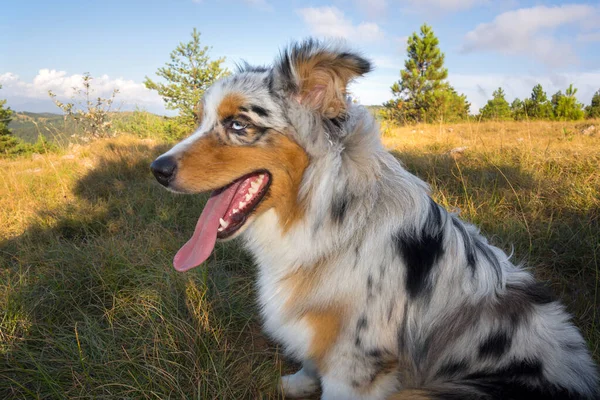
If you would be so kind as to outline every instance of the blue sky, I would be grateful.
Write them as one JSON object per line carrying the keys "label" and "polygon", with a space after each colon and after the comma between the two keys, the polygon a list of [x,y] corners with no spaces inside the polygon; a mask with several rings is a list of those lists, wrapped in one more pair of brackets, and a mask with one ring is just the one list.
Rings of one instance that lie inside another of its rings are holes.
{"label": "blue sky", "polygon": [[145,76],[155,77],[154,72],[167,61],[170,53],[180,41],[187,41],[194,26],[201,32],[203,44],[212,46],[211,55],[217,57],[226,56],[228,68],[241,59],[258,64],[269,64],[288,42],[310,36],[343,38],[375,63],[376,70],[351,86],[353,93],[364,104],[380,104],[391,97],[389,87],[398,78],[404,62],[406,37],[426,22],[433,26],[445,54],[450,83],[459,91],[466,94],[474,112],[484,104],[496,87],[503,86],[510,102],[515,97],[527,97],[536,83],[541,83],[549,95],[573,83],[579,90],[576,96],[587,105],[596,90],[600,89],[600,3],[509,0],[331,0],[327,1],[213,0],[27,1],[5,3],[0,19],[0,69],[0,98],[6,98],[13,109],[21,111],[59,111],[46,96],[49,88],[66,100],[84,72],[91,72],[99,95],[108,95],[113,87],[119,87],[122,109],[131,109],[137,106],[159,113],[166,113],[158,94],[146,90],[142,83]]}

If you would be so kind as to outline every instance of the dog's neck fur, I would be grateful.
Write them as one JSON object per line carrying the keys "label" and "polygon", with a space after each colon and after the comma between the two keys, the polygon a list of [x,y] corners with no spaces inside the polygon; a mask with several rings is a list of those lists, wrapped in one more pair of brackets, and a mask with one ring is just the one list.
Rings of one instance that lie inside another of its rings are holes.
{"label": "dog's neck fur", "polygon": [[[423,224],[428,211],[423,206],[428,205],[429,187],[425,182],[406,171],[395,158],[384,149],[380,139],[379,128],[374,119],[364,107],[348,104],[348,112],[339,130],[335,132],[327,132],[325,125],[303,123],[311,128],[299,132],[295,138],[309,153],[312,162],[305,172],[298,196],[301,204],[306,206],[305,218],[298,222],[289,232],[283,233],[277,215],[271,210],[258,218],[244,235],[249,246],[261,265],[277,265],[288,272],[297,268],[314,266],[320,259],[334,257],[338,250],[347,248],[351,242],[356,247],[362,247],[363,238],[356,237],[357,232],[379,237],[386,235],[390,237],[401,225],[408,235],[416,233]],[[323,132],[314,132],[317,128]]]}

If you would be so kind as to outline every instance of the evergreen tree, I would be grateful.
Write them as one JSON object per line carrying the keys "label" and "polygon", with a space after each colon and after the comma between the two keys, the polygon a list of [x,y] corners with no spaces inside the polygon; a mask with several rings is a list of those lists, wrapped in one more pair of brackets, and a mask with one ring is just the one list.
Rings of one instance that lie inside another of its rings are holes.
{"label": "evergreen tree", "polygon": [[187,43],[180,43],[170,55],[171,61],[157,71],[157,75],[163,78],[168,83],[157,83],[146,76],[144,83],[148,89],[155,90],[162,96],[167,108],[173,110],[179,110],[180,114],[184,121],[196,125],[200,122],[200,117],[197,113],[197,108],[206,89],[221,77],[228,75],[228,71],[220,66],[226,58],[220,58],[214,61],[209,58],[208,53],[210,49],[208,46],[201,47],[200,34],[194,27],[191,40]]}
{"label": "evergreen tree", "polygon": [[[565,121],[566,120],[578,120],[584,117],[583,105],[577,101],[575,96],[577,89],[573,87],[573,84],[569,84],[571,85],[566,89],[565,95],[562,95],[559,91],[556,95],[556,108],[554,112],[556,119]],[[554,101],[554,95],[553,98]]]}
{"label": "evergreen tree", "polygon": [[510,107],[511,112],[513,120],[519,121],[527,119],[527,115],[525,107],[525,103],[518,98],[515,98],[511,104]]}
{"label": "evergreen tree", "polygon": [[585,108],[587,118],[600,118],[600,88],[593,96],[591,102],[591,104]]}
{"label": "evergreen tree", "polygon": [[445,81],[449,72],[443,67],[445,55],[439,49],[439,41],[430,26],[424,24],[420,29],[419,33],[414,32],[407,40],[407,58],[404,69],[400,71],[401,79],[392,85],[391,90],[395,98],[384,104],[387,116],[406,123],[423,122],[431,122],[443,120],[453,120],[467,117],[470,106],[464,95],[458,95],[454,89]]}
{"label": "evergreen tree", "polygon": [[536,119],[552,119],[553,115],[552,104],[548,100],[547,96],[541,85],[537,83],[532,90],[531,98],[525,101],[525,106],[526,112],[529,118]]}
{"label": "evergreen tree", "polygon": [[[8,125],[12,121],[13,111],[9,107],[5,107],[7,100],[0,100],[0,154],[5,153],[19,144],[19,140],[12,135]],[[0,89],[2,87],[0,84]]]}
{"label": "evergreen tree", "polygon": [[[11,131],[7,128],[12,119],[13,111],[8,107],[4,107],[7,102],[6,100],[0,100],[0,135],[9,135]],[[0,90],[2,87],[0,84]]]}
{"label": "evergreen tree", "polygon": [[556,109],[557,109],[560,98],[564,97],[564,95],[560,89],[559,91],[552,95],[551,102],[553,108],[553,112],[556,113]]}
{"label": "evergreen tree", "polygon": [[501,87],[493,92],[493,98],[487,102],[487,103],[480,111],[481,118],[487,120],[491,119],[496,120],[507,120],[511,119],[511,109],[509,104],[505,98],[505,93]]}

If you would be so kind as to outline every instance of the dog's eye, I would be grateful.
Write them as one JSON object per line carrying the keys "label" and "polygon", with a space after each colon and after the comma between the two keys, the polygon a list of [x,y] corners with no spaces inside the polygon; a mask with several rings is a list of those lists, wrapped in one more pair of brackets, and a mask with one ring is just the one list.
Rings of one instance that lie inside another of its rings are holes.
{"label": "dog's eye", "polygon": [[237,132],[240,132],[247,128],[248,124],[244,124],[237,121],[232,121],[230,124],[230,128]]}

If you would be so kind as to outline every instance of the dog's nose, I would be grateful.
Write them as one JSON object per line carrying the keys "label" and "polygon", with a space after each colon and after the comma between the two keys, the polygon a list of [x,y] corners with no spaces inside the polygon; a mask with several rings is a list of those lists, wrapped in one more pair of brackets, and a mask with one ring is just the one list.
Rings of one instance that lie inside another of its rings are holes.
{"label": "dog's nose", "polygon": [[172,181],[176,174],[177,164],[176,160],[172,157],[168,156],[163,156],[158,158],[152,163],[150,167],[154,175],[158,182],[165,186],[168,186],[169,182]]}

